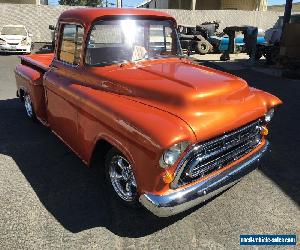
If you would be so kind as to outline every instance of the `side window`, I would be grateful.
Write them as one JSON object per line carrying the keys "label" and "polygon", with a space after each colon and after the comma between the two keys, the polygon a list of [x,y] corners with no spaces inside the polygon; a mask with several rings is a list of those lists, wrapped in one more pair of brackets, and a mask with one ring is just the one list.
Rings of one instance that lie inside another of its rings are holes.
{"label": "side window", "polygon": [[64,62],[75,65],[78,65],[80,61],[82,48],[84,30],[81,26],[74,24],[65,24],[63,27],[62,37],[60,45],[59,53],[58,54],[58,59]]}

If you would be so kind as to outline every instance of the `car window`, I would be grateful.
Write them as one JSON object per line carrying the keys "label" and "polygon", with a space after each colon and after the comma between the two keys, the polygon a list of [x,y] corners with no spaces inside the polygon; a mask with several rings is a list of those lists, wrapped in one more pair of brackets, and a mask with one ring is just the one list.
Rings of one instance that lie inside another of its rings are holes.
{"label": "car window", "polygon": [[25,28],[24,27],[10,26],[7,26],[3,27],[1,31],[1,35],[18,35],[27,36],[27,33]]}
{"label": "car window", "polygon": [[80,25],[72,24],[65,24],[63,27],[62,37],[59,51],[58,55],[58,59],[64,62],[75,65],[78,65],[80,61],[82,48],[84,29]]}

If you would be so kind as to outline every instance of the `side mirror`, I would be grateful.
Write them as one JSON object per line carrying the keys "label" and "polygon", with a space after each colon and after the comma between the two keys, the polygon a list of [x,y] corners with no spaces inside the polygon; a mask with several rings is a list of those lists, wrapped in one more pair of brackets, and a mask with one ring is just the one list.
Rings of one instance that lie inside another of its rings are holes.
{"label": "side mirror", "polygon": [[53,25],[49,25],[49,30],[55,30],[55,26]]}

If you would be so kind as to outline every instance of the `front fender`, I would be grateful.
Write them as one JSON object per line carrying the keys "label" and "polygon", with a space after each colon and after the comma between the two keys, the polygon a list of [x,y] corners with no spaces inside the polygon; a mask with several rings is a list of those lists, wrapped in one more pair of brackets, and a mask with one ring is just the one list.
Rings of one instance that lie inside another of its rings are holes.
{"label": "front fender", "polygon": [[105,140],[118,149],[126,156],[133,166],[134,171],[140,193],[147,192],[153,192],[157,193],[167,190],[167,185],[162,182],[162,176],[164,171],[159,165],[159,160],[163,151],[179,141],[189,141],[193,144],[196,139],[194,134],[190,127],[183,121],[179,118],[169,113],[147,105],[129,99],[123,96],[85,87],[81,87],[81,96],[82,104],[78,114],[78,130],[81,143],[81,149],[83,157],[87,162],[91,162],[92,153],[98,140]]}

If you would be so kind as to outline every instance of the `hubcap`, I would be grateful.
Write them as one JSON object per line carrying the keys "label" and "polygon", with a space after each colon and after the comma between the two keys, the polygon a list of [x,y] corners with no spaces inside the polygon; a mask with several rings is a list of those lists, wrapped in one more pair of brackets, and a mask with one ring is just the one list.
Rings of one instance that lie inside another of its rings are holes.
{"label": "hubcap", "polygon": [[132,201],[135,199],[137,192],[136,187],[137,187],[136,183],[131,166],[127,160],[123,157],[119,155],[115,155],[111,160],[109,167],[109,175],[114,189],[120,198],[126,201]]}
{"label": "hubcap", "polygon": [[24,103],[27,115],[30,117],[33,117],[33,113],[32,104],[30,97],[27,93],[24,97]]}

